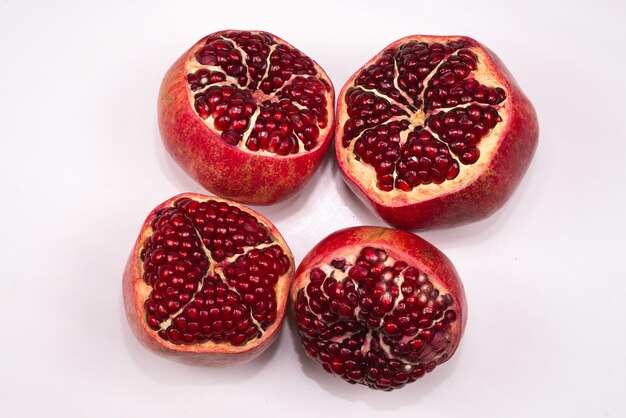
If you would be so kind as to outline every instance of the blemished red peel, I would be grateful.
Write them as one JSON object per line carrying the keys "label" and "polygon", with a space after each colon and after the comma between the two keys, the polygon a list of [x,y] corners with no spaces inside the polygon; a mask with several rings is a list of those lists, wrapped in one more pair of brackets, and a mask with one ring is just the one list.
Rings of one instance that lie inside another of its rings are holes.
{"label": "blemished red peel", "polygon": [[329,77],[316,62],[285,41],[267,32],[224,30],[204,37],[180,57],[167,72],[162,83],[158,100],[159,127],[165,147],[179,165],[204,188],[220,196],[243,203],[259,205],[271,204],[298,193],[309,181],[322,160],[331,143],[334,131],[334,89]]}
{"label": "blemished red peel", "polygon": [[295,271],[293,255],[282,237],[269,220],[245,206],[225,199],[191,193],[184,193],[169,199],[151,211],[144,223],[128,260],[123,277],[123,293],[126,315],[132,332],[147,349],[161,356],[185,363],[212,366],[223,366],[246,362],[258,356],[275,340],[282,324],[289,290]]}
{"label": "blemished red peel", "polygon": [[538,143],[539,127],[534,108],[504,64],[494,53],[473,39],[462,36],[439,36],[415,35],[403,38],[391,44],[369,61],[348,80],[338,96],[335,150],[340,169],[347,184],[364,203],[391,225],[405,229],[428,229],[454,226],[486,218],[502,206],[515,190],[528,168]]}
{"label": "blemished red peel", "polygon": [[322,364],[325,370],[353,384],[362,384],[374,389],[388,391],[399,388],[416,380],[451,358],[457,349],[467,321],[467,305],[463,285],[453,265],[443,253],[426,241],[410,232],[381,227],[364,226],[344,229],[327,236],[308,253],[298,267],[290,295],[296,322],[304,349],[308,356]]}

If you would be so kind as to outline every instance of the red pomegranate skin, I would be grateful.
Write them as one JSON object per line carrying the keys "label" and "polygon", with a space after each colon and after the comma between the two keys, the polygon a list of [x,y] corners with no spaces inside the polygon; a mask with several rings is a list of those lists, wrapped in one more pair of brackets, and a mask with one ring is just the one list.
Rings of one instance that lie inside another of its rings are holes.
{"label": "red pomegranate skin", "polygon": [[[424,230],[457,226],[477,221],[488,217],[502,207],[518,186],[527,171],[538,145],[539,127],[537,116],[533,106],[501,59],[492,51],[472,38],[461,36],[455,36],[451,38],[462,39],[485,50],[491,62],[500,72],[499,86],[505,88],[512,111],[509,116],[509,122],[491,162],[475,180],[461,189],[452,189],[431,199],[416,203],[407,199],[391,203],[376,201],[370,197],[370,193],[351,179],[352,174],[341,169],[345,182],[364,204],[392,226],[403,229]],[[398,40],[384,49],[396,47],[410,39],[422,37],[424,35],[413,35]],[[351,77],[338,96],[342,98],[360,70]],[[430,40],[444,42],[450,37],[424,36]],[[345,101],[339,99],[337,114],[346,106]],[[341,144],[337,140],[336,150],[338,162]],[[336,137],[341,126],[336,124]]]}
{"label": "red pomegranate skin", "polygon": [[[315,171],[320,164],[332,142],[332,127],[327,136],[319,138],[320,146],[310,151],[284,157],[243,151],[226,143],[220,139],[218,134],[207,127],[190,103],[186,78],[185,63],[191,56],[198,45],[205,42],[206,37],[200,40],[179,58],[167,72],[162,82],[158,98],[158,123],[164,145],[172,157],[186,172],[206,189],[218,195],[238,202],[255,205],[265,205],[272,204],[299,193],[311,179]],[[334,125],[334,114],[328,116],[329,125]],[[275,40],[289,45],[290,44],[272,34]],[[330,83],[331,95],[334,102],[334,90]],[[230,32],[232,30],[224,30],[214,34]]]}
{"label": "red pomegranate skin", "polygon": [[[143,280],[139,257],[140,250],[145,241],[146,237],[150,235],[151,223],[156,213],[160,210],[171,206],[173,202],[185,197],[206,199],[210,197],[193,193],[183,193],[171,198],[159,205],[150,212],[142,226],[141,231],[127,261],[123,275],[122,285],[124,306],[127,320],[132,332],[141,344],[147,349],[157,355],[178,362],[193,365],[217,367],[222,367],[245,363],[257,357],[275,341],[280,332],[285,312],[289,288],[293,279],[293,272],[295,268],[292,261],[289,278],[283,285],[284,289],[283,295],[277,302],[277,318],[273,325],[267,329],[262,338],[254,340],[243,346],[233,346],[226,344],[220,344],[209,350],[199,350],[194,346],[172,344],[162,339],[152,330],[147,325],[145,317],[144,300],[139,298],[135,289],[138,282]],[[286,250],[290,251],[276,230],[268,220],[256,214],[257,218],[265,224],[270,232],[278,235]]]}

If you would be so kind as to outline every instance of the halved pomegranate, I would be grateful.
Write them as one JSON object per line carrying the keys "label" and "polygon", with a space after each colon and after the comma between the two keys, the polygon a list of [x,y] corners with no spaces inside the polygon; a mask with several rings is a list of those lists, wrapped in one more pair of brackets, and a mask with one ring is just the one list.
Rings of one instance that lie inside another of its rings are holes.
{"label": "halved pomegranate", "polygon": [[467,311],[464,289],[455,269],[447,257],[428,242],[409,232],[379,227],[354,227],[335,232],[320,242],[304,259],[297,269],[296,278],[290,292],[297,324],[304,348],[308,356],[322,363],[325,370],[351,383],[363,384],[375,389],[389,391],[414,381],[449,359],[457,349],[466,323]]}
{"label": "halved pomegranate", "polygon": [[270,204],[294,194],[307,183],[320,163],[332,140],[334,124],[334,89],[328,76],[316,62],[281,39],[267,32],[226,30],[211,34],[200,40],[181,56],[167,72],[161,86],[158,102],[159,128],[166,148],[183,169],[208,190],[223,197],[250,204]]}
{"label": "halved pomegranate", "polygon": [[191,193],[186,193],[174,197],[159,205],[148,215],[127,263],[123,279],[123,292],[126,314],[132,331],[142,344],[155,353],[186,363],[221,366],[248,361],[263,352],[276,338],[282,322],[289,288],[294,276],[294,263],[292,253],[278,231],[268,220],[249,208],[228,200]]}
{"label": "halved pomegranate", "polygon": [[460,36],[434,36],[416,35],[401,39],[391,44],[369,61],[348,80],[338,97],[336,138],[335,145],[338,162],[347,183],[364,202],[390,224],[400,228],[420,229],[451,226],[485,218],[501,207],[514,191],[527,169],[535,151],[538,139],[538,124],[534,108],[504,65],[495,54],[473,39]]}

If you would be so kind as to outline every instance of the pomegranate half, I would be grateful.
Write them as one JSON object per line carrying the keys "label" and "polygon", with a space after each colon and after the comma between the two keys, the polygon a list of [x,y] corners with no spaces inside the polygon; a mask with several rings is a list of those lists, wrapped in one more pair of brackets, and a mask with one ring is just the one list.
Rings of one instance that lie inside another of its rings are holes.
{"label": "pomegranate half", "polygon": [[267,32],[225,30],[208,35],[195,44],[179,58],[167,72],[161,86],[158,101],[158,116],[161,135],[166,148],[182,168],[206,189],[220,196],[244,203],[261,205],[270,204],[292,195],[301,189],[310,179],[323,158],[332,140],[334,125],[334,89],[328,76],[316,62],[283,40]]}
{"label": "pomegranate half", "polygon": [[409,229],[422,229],[453,226],[485,218],[502,206],[520,182],[530,163],[537,145],[539,128],[534,108],[504,65],[494,53],[473,39],[461,36],[436,36],[416,35],[403,38],[391,44],[369,61],[348,80],[338,97],[337,121],[335,146],[338,162],[347,184],[371,208],[394,227]]}
{"label": "pomegranate half", "polygon": [[127,319],[134,334],[143,345],[157,354],[185,363],[220,366],[244,362],[256,357],[276,339],[282,322],[289,290],[295,271],[292,253],[276,228],[265,218],[247,207],[224,199],[189,193],[185,193],[171,198],[155,208],[146,219],[128,260],[123,279],[123,295]]}
{"label": "pomegranate half", "polygon": [[325,370],[351,383],[359,383],[374,389],[389,391],[413,382],[449,359],[457,349],[467,320],[466,300],[463,286],[454,267],[448,258],[432,245],[410,232],[386,228],[364,226],[340,230],[327,237],[309,252],[297,269],[296,278],[290,292],[296,321],[307,356],[320,362]]}

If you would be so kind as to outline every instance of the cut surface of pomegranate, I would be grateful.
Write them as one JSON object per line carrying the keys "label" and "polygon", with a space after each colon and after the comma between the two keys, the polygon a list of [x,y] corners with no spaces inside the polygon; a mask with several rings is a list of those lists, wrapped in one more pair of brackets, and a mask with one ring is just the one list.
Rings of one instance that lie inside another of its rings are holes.
{"label": "cut surface of pomegranate", "polygon": [[123,278],[123,293],[127,317],[133,333],[149,349],[159,354],[188,363],[211,365],[226,365],[250,360],[267,348],[276,337],[282,322],[289,288],[294,275],[294,261],[290,250],[279,233],[269,221],[254,211],[237,203],[219,198],[188,193],[176,196],[161,204],[148,215],[129,258]]}
{"label": "cut surface of pomegranate", "polygon": [[321,67],[306,55],[281,39],[267,32],[226,30],[206,36],[189,49],[167,72],[161,87],[158,104],[160,130],[166,148],[180,165],[206,189],[218,195],[245,203],[258,204],[270,204],[289,196],[301,189],[310,178],[330,145],[334,127],[334,90],[330,79]]}
{"label": "cut surface of pomegranate", "polygon": [[389,223],[400,228],[423,229],[456,225],[484,218],[502,206],[515,189],[529,166],[538,141],[538,124],[534,109],[509,72],[495,54],[473,39],[459,36],[436,36],[414,35],[395,41],[369,61],[348,80],[338,97],[337,122],[335,148],[339,165],[347,183],[363,201]]}
{"label": "cut surface of pomegranate", "polygon": [[448,258],[431,244],[409,232],[379,227],[354,227],[335,232],[320,242],[304,259],[298,268],[290,296],[303,347],[309,357],[320,362],[325,370],[351,383],[366,385],[371,388],[387,391],[399,388],[418,379],[449,359],[457,349],[467,320],[467,310],[464,289],[456,271]]}

